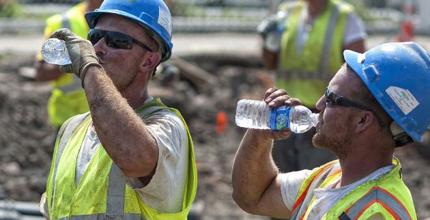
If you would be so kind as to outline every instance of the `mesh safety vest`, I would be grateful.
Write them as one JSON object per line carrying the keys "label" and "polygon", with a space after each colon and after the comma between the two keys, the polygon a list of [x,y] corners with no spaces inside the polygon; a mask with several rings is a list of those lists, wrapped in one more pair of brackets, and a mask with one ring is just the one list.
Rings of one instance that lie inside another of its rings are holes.
{"label": "mesh safety vest", "polygon": [[182,204],[182,209],[176,213],[162,213],[146,205],[140,198],[138,193],[127,185],[123,175],[119,168],[115,165],[103,147],[99,147],[96,151],[91,160],[79,183],[75,184],[75,178],[77,159],[81,147],[87,130],[91,122],[91,118],[88,113],[75,116],[64,123],[60,131],[57,139],[46,189],[48,213],[50,219],[83,219],[87,220],[98,219],[133,219],[178,220],[185,219],[190,209],[196,193],[197,183],[197,171],[194,158],[194,149],[191,137],[187,126],[180,113],[175,109],[167,107],[156,98],[137,110],[140,117],[145,118],[158,111],[165,109],[172,111],[181,118],[186,127],[188,138],[188,154],[189,158],[188,165],[188,169]]}
{"label": "mesh safety vest", "polygon": [[[58,127],[62,124],[69,118],[75,115],[87,112],[89,109],[85,94],[82,88],[80,79],[74,74],[64,74],[52,83],[53,89],[48,102],[48,113],[50,121],[52,124]],[[88,3],[83,2],[73,7],[63,14],[55,15],[47,19],[44,34],[45,38],[47,38],[55,31],[61,28],[67,28],[82,38],[86,39],[89,28],[84,17]],[[42,60],[40,52],[38,55],[38,60]]]}
{"label": "mesh safety vest", "polygon": [[336,0],[329,0],[326,10],[315,19],[311,29],[301,51],[297,51],[297,39],[299,24],[303,22],[302,15],[307,6],[301,1],[292,4],[288,3],[280,7],[280,10],[286,10],[287,14],[284,31],[281,40],[281,48],[278,63],[278,72],[276,82],[277,88],[285,88],[291,96],[300,98],[302,102],[305,106],[313,107],[323,93],[328,82],[340,67],[342,63],[343,38],[348,16],[353,10],[352,6]]}
{"label": "mesh safety vest", "polygon": [[[417,219],[410,191],[401,179],[401,167],[400,163],[397,159],[393,159],[394,168],[392,170],[378,178],[364,183],[360,185],[334,204],[322,218],[322,220],[366,220],[375,215],[381,216],[385,219],[410,220],[415,220]],[[341,175],[341,169],[337,170],[333,169],[335,163],[339,161],[333,161],[313,170],[311,174],[302,184],[292,209],[292,220],[301,219],[299,220],[311,219],[307,217],[314,206],[313,191],[318,188],[325,188],[335,183]]]}

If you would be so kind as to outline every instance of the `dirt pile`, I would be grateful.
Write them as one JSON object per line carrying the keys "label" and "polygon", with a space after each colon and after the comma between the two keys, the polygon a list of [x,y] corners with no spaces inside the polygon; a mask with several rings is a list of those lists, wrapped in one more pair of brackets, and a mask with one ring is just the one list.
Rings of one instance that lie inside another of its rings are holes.
{"label": "dirt pile", "polygon": [[[155,96],[160,96],[166,104],[180,109],[188,123],[195,143],[196,158],[199,171],[199,186],[195,209],[206,219],[266,219],[261,217],[248,215],[239,209],[231,199],[231,169],[234,155],[244,130],[234,126],[234,112],[237,100],[241,98],[249,98],[260,99],[270,79],[262,68],[257,57],[248,56],[244,57],[228,55],[199,54],[171,61],[152,82],[150,93]],[[43,191],[53,149],[51,145],[53,130],[47,123],[46,103],[49,96],[49,85],[32,82],[17,75],[20,66],[31,66],[33,56],[9,54],[0,57],[0,93],[0,144],[3,148],[0,152],[0,185],[8,199],[31,201],[38,201],[40,195]],[[415,147],[401,149],[397,154],[403,163],[403,177],[410,187],[415,200],[419,218],[430,217],[430,176],[429,163],[418,154]]]}

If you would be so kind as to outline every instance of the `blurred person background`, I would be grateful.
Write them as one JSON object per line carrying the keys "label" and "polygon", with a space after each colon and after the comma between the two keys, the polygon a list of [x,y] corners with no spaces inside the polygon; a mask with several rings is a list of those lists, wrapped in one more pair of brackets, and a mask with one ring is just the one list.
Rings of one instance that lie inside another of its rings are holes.
{"label": "blurred person background", "polygon": [[[277,88],[286,89],[292,97],[296,97],[302,100],[303,104],[316,113],[315,104],[325,89],[329,79],[336,73],[338,67],[343,63],[342,52],[346,49],[364,53],[365,47],[365,40],[367,35],[362,21],[355,12],[353,6],[343,1],[333,0],[302,0],[298,1],[282,1],[275,14],[267,18],[257,27],[263,39],[262,50],[262,57],[265,67],[275,72],[275,84]],[[316,167],[334,159],[334,155],[329,151],[319,148],[315,148],[311,142],[316,129],[312,129],[304,134],[294,134],[287,140],[278,140],[274,142],[273,156],[274,160],[281,172],[288,172]]]}

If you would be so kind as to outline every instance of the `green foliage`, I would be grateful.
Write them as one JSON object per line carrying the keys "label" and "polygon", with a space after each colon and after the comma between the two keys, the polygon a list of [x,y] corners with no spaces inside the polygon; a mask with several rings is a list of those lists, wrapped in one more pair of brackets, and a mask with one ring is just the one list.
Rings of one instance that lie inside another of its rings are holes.
{"label": "green foliage", "polygon": [[21,8],[17,1],[15,0],[0,0],[0,18],[10,18],[17,17],[21,12]]}

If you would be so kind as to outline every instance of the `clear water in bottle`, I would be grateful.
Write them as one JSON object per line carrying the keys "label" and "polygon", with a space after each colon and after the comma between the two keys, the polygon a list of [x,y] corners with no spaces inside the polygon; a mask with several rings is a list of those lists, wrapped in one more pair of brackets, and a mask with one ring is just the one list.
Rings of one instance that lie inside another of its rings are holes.
{"label": "clear water in bottle", "polygon": [[310,109],[309,109],[304,106],[293,106],[295,107],[291,107],[289,121],[290,119],[290,130],[294,132],[295,133],[303,133],[311,129],[311,128],[316,126],[318,122],[318,115],[320,115],[316,113],[312,113]]}
{"label": "clear water in bottle", "polygon": [[268,125],[270,113],[270,108],[265,104],[267,103],[260,101],[243,99],[238,102],[237,106],[236,111],[235,121],[238,126],[246,128],[263,129],[270,129]]}
{"label": "clear water in bottle", "polygon": [[287,106],[283,106],[273,109],[267,106],[265,102],[261,101],[243,99],[238,102],[236,112],[235,121],[238,126],[246,128],[261,129],[281,130],[289,128],[293,133],[303,133],[315,126],[318,122],[318,114],[314,114],[307,108],[303,106],[295,106],[291,107]]}
{"label": "clear water in bottle", "polygon": [[56,38],[49,38],[43,45],[41,50],[42,56],[45,62],[52,64],[60,65],[64,65],[71,64],[71,61],[64,41]]}

